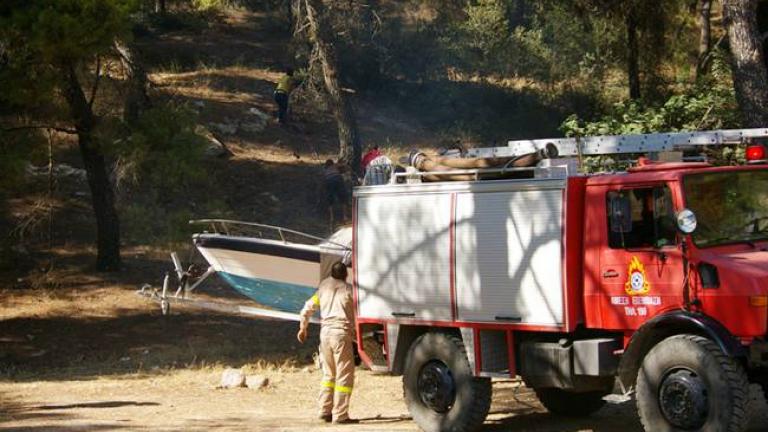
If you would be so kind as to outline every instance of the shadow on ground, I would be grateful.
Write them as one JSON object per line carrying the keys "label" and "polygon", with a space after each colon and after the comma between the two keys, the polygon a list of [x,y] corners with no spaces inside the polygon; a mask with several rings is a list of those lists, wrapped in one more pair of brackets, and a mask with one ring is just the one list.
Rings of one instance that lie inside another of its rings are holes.
{"label": "shadow on ground", "polygon": [[3,341],[0,362],[0,369],[11,381],[20,382],[62,380],[88,380],[105,376],[154,371],[160,369],[181,367],[185,368],[219,364],[236,367],[261,361],[277,365],[310,363],[314,349],[317,345],[316,335],[304,346],[295,341],[296,323],[185,311],[179,315],[161,316],[159,309],[145,313],[134,312],[116,317],[95,318],[23,318],[0,321],[0,337]]}
{"label": "shadow on ground", "polygon": [[[92,432],[125,429],[129,427],[126,425],[121,425],[119,421],[113,422],[88,423],[78,422],[76,424],[66,425],[65,422],[71,422],[75,420],[77,416],[70,413],[52,412],[49,406],[38,406],[22,404],[9,399],[0,394],[0,430],[5,430],[2,425],[8,422],[21,422],[28,421],[51,422],[55,423],[55,426],[15,426],[9,430],[25,432],[53,432],[88,431]],[[121,401],[115,403],[130,403],[132,402]]]}

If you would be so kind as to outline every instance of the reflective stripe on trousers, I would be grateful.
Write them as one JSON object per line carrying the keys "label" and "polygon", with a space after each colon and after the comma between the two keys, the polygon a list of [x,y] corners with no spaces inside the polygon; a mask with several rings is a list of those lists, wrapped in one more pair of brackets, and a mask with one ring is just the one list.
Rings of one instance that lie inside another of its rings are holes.
{"label": "reflective stripe on trousers", "polygon": [[352,387],[342,386],[334,386],[334,390],[338,392],[347,393],[351,393],[353,389]]}
{"label": "reflective stripe on trousers", "polygon": [[346,334],[338,334],[321,332],[320,353],[322,357],[323,375],[322,387],[319,399],[319,408],[321,417],[332,414],[334,420],[343,420],[348,418],[349,403],[354,383],[354,361],[353,346],[351,336]]}

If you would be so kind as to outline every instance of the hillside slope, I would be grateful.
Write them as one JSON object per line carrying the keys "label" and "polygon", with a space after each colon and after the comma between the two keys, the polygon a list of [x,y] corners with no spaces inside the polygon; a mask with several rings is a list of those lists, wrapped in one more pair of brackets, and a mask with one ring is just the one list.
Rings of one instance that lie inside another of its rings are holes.
{"label": "hillside slope", "polygon": [[[293,93],[289,125],[281,125],[275,121],[272,92],[284,66],[294,64],[286,57],[291,48],[290,34],[272,14],[236,8],[202,30],[152,31],[138,40],[138,46],[150,64],[151,78],[160,97],[186,104],[198,112],[198,122],[206,128],[232,152],[228,159],[206,161],[216,178],[214,185],[237,218],[304,228],[315,232],[327,229],[318,187],[321,163],[338,153],[336,130],[331,114],[300,88]],[[356,98],[355,103],[363,146],[381,145],[393,156],[413,148],[434,148],[439,139],[414,119],[392,105],[386,106],[364,98]]]}

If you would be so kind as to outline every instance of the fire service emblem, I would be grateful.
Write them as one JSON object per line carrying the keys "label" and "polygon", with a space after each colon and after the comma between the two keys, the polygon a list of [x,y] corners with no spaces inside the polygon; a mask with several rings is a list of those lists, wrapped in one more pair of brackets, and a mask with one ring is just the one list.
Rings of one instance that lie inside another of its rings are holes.
{"label": "fire service emblem", "polygon": [[633,256],[628,267],[628,279],[625,285],[625,291],[630,295],[642,295],[647,294],[650,290],[650,284],[648,283],[644,267],[637,257]]}

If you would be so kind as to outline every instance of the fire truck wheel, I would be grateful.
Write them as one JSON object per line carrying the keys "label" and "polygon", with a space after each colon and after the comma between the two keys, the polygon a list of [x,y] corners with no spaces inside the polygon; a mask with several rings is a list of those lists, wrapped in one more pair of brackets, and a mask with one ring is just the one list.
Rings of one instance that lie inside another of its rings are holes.
{"label": "fire truck wheel", "polygon": [[586,417],[597,411],[605,405],[603,398],[609,391],[573,392],[557,388],[538,388],[535,392],[539,400],[549,412],[557,415],[571,417]]}
{"label": "fire truck wheel", "polygon": [[420,336],[411,346],[406,358],[405,369],[403,378],[404,398],[414,421],[426,432],[468,432],[477,429],[484,421],[490,408],[492,388],[490,379],[474,377],[469,363],[464,345],[460,338],[446,333],[431,332]]}
{"label": "fire truck wheel", "polygon": [[747,424],[748,392],[748,382],[742,366],[734,359],[722,352],[714,342],[703,337],[692,335],[678,335],[667,338],[655,346],[645,357],[638,373],[636,395],[638,412],[645,430],[657,432],[688,430],[716,430],[726,432],[739,432],[744,430]]}

